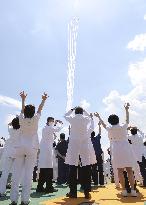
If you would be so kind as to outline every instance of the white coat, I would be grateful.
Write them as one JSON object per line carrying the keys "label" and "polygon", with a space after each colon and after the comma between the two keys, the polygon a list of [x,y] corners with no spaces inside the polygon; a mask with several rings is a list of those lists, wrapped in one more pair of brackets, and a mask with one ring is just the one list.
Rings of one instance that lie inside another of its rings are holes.
{"label": "white coat", "polygon": [[89,128],[90,122],[91,124],[91,119],[90,115],[86,112],[83,113],[86,115],[78,114],[72,117],[72,111],[69,111],[64,117],[71,125],[71,132],[69,140],[68,149],[66,156],[65,161],[66,164],[78,166],[79,156],[80,154],[81,161],[83,166],[94,164],[97,162],[96,159],[95,153],[92,142],[91,141],[91,129]]}
{"label": "white coat", "polygon": [[42,133],[42,138],[40,144],[40,150],[39,159],[39,163],[38,167],[41,168],[53,168],[53,147],[54,137],[54,133],[59,132],[62,128],[62,126],[54,126],[50,125],[50,126],[47,125],[43,128]]}
{"label": "white coat", "polygon": [[143,137],[141,135],[135,134],[137,135],[131,135],[127,138],[129,138],[130,141],[131,139],[132,146],[131,144],[134,153],[137,160],[137,161],[142,162],[142,158],[144,151]]}

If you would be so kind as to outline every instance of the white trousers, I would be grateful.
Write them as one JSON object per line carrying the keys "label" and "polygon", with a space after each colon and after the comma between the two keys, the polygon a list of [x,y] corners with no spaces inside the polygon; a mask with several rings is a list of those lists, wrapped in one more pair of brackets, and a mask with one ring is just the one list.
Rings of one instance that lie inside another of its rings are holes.
{"label": "white trousers", "polygon": [[5,157],[5,161],[4,166],[2,172],[2,174],[0,180],[0,194],[4,194],[6,191],[6,187],[9,174],[12,168],[12,167],[14,160],[15,159],[7,157],[6,159]]}
{"label": "white trousers", "polygon": [[18,202],[19,194],[19,185],[21,181],[22,177],[22,173],[23,175],[22,186],[21,201],[25,203],[27,203],[29,202],[31,187],[32,181],[32,177],[33,171],[35,164],[37,156],[37,151],[36,149],[20,148],[17,151],[17,155],[15,160],[14,162],[14,166],[12,176],[12,183],[10,197],[10,199],[13,203],[13,201],[17,203]]}

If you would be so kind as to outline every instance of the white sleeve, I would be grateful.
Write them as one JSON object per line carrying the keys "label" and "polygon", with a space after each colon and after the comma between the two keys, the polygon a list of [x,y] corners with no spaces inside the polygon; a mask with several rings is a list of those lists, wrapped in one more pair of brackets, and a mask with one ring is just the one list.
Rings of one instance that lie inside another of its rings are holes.
{"label": "white sleeve", "polygon": [[59,126],[54,126],[53,130],[55,131],[53,132],[60,132],[60,131],[63,127],[63,125],[57,125]]}
{"label": "white sleeve", "polygon": [[23,122],[23,118],[24,118],[22,113],[20,113],[19,118],[19,122],[20,126],[21,126]]}
{"label": "white sleeve", "polygon": [[73,111],[71,110],[69,110],[64,116],[65,119],[69,122],[70,122],[70,120],[74,117],[72,116],[71,115]]}
{"label": "white sleeve", "polygon": [[90,118],[91,118],[90,114],[86,111],[84,111],[84,115]]}
{"label": "white sleeve", "polygon": [[92,133],[94,130],[94,120],[92,118],[91,123],[89,128],[89,132]]}

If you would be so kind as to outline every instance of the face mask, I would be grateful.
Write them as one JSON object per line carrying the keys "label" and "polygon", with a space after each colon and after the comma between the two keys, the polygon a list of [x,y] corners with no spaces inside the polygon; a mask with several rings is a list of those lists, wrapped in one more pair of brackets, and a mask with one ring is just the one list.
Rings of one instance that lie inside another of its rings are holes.
{"label": "face mask", "polygon": [[54,122],[50,122],[49,124],[50,126],[54,126]]}

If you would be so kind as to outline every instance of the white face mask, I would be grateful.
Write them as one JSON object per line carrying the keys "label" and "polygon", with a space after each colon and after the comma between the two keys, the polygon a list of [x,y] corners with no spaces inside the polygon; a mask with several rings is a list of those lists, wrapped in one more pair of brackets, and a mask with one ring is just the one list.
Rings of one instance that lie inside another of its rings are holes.
{"label": "white face mask", "polygon": [[54,122],[50,122],[49,125],[50,126],[54,126]]}

